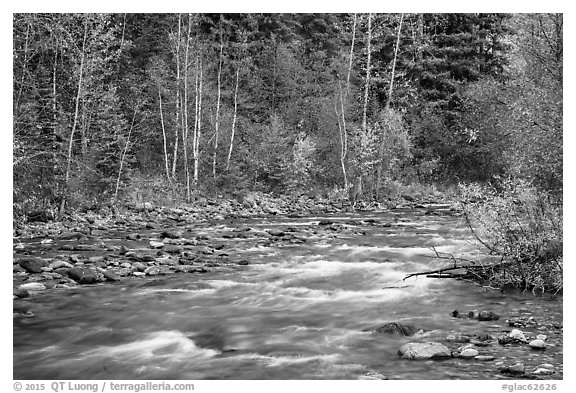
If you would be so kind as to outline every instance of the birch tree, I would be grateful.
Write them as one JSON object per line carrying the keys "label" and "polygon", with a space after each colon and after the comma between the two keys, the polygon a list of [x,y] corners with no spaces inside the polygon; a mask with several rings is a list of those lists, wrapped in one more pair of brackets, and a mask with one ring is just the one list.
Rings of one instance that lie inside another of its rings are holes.
{"label": "birch tree", "polygon": [[219,56],[217,76],[217,99],[215,121],[214,149],[213,153],[212,166],[212,174],[215,179],[216,177],[216,161],[218,149],[219,135],[220,108],[221,98],[221,78],[222,74],[223,52],[223,42],[222,19],[222,15],[220,15],[219,28],[220,47]]}

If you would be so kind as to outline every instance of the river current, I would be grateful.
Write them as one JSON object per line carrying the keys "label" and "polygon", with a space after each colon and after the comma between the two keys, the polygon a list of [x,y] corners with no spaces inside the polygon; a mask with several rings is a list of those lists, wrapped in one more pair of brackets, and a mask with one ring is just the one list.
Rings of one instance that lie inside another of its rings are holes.
{"label": "river current", "polygon": [[[447,215],[425,215],[421,212],[397,211],[298,218],[272,218],[200,225],[197,233],[222,242],[230,254],[239,254],[250,263],[246,266],[216,268],[205,274],[182,274],[145,278],[129,278],[117,283],[48,291],[33,298],[35,316],[14,318],[14,379],[351,379],[374,378],[403,379],[490,379],[505,378],[498,371],[498,364],[514,364],[521,360],[528,368],[551,362],[561,371],[562,337],[550,335],[551,346],[544,352],[531,351],[527,346],[504,348],[497,344],[479,349],[481,353],[495,355],[495,361],[487,362],[459,359],[440,361],[412,361],[399,359],[397,352],[402,343],[413,341],[445,341],[447,335],[487,333],[496,336],[507,329],[505,318],[525,315],[562,323],[562,300],[532,294],[506,293],[455,280],[415,277],[403,280],[407,274],[445,266],[448,261],[435,259],[431,246],[442,252],[472,259],[479,258],[472,238],[460,218]],[[223,239],[218,234],[245,228],[262,229],[304,228],[305,242],[267,245],[252,239]],[[407,323],[423,330],[415,337],[391,336],[375,333],[374,329],[387,322]],[[450,316],[454,308],[464,312],[475,309],[494,311],[502,316],[501,320],[484,322]],[[328,233],[314,231],[322,218],[345,224],[351,220],[359,221],[352,231]],[[108,242],[124,243],[125,233],[106,233]]]}

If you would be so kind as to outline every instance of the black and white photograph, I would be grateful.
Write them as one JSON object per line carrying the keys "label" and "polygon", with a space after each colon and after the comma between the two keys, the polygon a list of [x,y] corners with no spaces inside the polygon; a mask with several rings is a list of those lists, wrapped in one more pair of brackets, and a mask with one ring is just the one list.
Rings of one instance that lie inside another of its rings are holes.
{"label": "black and white photograph", "polygon": [[[12,375],[14,391],[113,391],[201,390],[203,380],[372,380],[383,393],[389,380],[499,381],[494,391],[553,390],[564,380],[563,311],[563,12],[515,12],[370,12],[180,12],[195,9],[192,3],[170,12],[65,12],[12,12],[12,260],[13,268]],[[135,390],[121,381],[148,381]]]}

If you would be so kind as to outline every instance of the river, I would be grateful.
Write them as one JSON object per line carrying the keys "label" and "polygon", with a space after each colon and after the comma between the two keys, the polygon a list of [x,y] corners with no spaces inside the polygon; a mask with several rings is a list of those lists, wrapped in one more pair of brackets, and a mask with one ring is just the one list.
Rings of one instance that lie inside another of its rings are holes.
{"label": "river", "polygon": [[[204,274],[182,274],[145,278],[129,278],[113,284],[86,285],[71,289],[50,290],[33,297],[34,317],[14,317],[14,379],[355,379],[372,377],[394,379],[496,379],[507,377],[498,372],[499,365],[523,362],[528,370],[542,363],[552,363],[558,372],[550,378],[562,378],[562,332],[546,332],[550,346],[544,351],[534,351],[526,346],[504,348],[497,343],[479,349],[480,353],[496,356],[493,362],[458,359],[439,361],[413,361],[399,359],[397,352],[402,343],[413,341],[445,341],[447,335],[453,333],[471,334],[488,333],[495,336],[509,328],[504,319],[516,316],[532,316],[537,320],[562,322],[562,299],[518,293],[504,293],[462,281],[416,277],[402,281],[408,273],[433,269],[448,263],[433,258],[432,245],[439,251],[473,259],[478,257],[472,238],[460,218],[449,215],[425,215],[423,211],[398,211],[297,218],[275,218],[206,223],[198,226],[197,233],[225,244],[225,250],[249,261],[247,266],[221,267]],[[253,230],[282,229],[298,233],[306,241],[268,244],[257,238],[241,239],[222,238],[220,234],[248,227]],[[375,333],[373,329],[387,322],[403,322],[423,330],[415,337],[391,336]],[[453,309],[467,312],[474,309],[494,311],[503,317],[497,321],[480,321],[450,316]],[[330,219],[337,224],[353,223],[344,231],[316,230],[321,219]],[[125,243],[125,233],[111,232],[103,234],[107,242]]]}

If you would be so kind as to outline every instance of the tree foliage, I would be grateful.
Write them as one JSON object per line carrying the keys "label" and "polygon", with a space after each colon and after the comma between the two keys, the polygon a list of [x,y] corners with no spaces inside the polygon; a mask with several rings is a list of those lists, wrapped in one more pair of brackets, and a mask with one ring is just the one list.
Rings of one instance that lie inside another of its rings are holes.
{"label": "tree foliage", "polygon": [[[386,198],[385,183],[397,181],[443,182],[468,181],[494,182],[497,176],[514,176],[528,180],[541,189],[562,190],[562,15],[553,14],[377,14],[369,15],[318,14],[15,14],[13,18],[13,112],[14,200],[16,209],[24,211],[41,206],[57,206],[63,199],[70,205],[109,201],[118,183],[120,198],[131,191],[130,183],[142,178],[164,176],[180,193],[187,181],[185,160],[198,160],[198,190],[225,188],[226,181],[236,181],[244,187],[297,193],[314,185],[330,189],[344,186],[344,172],[352,183],[362,175],[366,192],[379,199]],[[350,137],[349,152],[343,155],[341,138],[344,122]],[[370,38],[370,81],[366,84],[369,34]],[[201,97],[201,111],[195,107]],[[364,107],[367,125],[363,129]]]}

